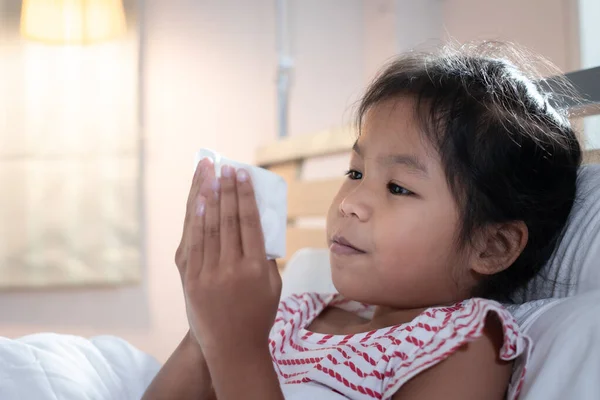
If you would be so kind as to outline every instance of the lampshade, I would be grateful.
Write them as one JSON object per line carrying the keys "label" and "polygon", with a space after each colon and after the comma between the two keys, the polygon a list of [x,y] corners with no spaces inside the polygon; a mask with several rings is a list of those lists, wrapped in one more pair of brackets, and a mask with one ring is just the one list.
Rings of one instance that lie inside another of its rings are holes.
{"label": "lampshade", "polygon": [[30,39],[47,43],[62,44],[88,44],[113,39],[124,33],[126,29],[126,23],[123,5],[121,0],[24,0],[21,15],[21,34]]}

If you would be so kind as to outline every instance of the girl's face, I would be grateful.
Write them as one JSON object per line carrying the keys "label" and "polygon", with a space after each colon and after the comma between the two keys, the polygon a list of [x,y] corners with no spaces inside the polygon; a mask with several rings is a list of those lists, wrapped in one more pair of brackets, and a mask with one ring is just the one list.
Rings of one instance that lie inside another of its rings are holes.
{"label": "girl's face", "polygon": [[456,239],[460,228],[459,209],[450,190],[438,155],[424,140],[414,119],[413,102],[409,97],[379,103],[372,107],[364,118],[362,133],[352,152],[348,176],[331,205],[327,220],[327,232],[331,253],[332,278],[336,287],[345,297],[370,304],[402,308],[421,307],[449,303],[462,299],[475,282],[469,268],[469,251],[458,247]]}

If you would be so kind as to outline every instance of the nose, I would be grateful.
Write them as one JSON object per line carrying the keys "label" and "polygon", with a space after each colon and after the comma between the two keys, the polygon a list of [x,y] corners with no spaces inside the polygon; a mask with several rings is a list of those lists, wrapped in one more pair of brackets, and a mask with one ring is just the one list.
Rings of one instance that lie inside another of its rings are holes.
{"label": "nose", "polygon": [[370,217],[372,208],[369,202],[369,196],[362,184],[354,190],[345,196],[340,203],[339,208],[340,214],[345,217],[352,217],[356,218],[360,221],[366,221]]}

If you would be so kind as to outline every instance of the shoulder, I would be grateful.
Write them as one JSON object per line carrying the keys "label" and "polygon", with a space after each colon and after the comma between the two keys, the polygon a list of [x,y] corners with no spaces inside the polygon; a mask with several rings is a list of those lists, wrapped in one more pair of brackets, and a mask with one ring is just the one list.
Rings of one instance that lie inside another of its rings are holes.
{"label": "shoulder", "polygon": [[500,346],[498,353],[500,359],[507,361],[513,360],[528,352],[530,345],[530,340],[521,330],[515,318],[506,308],[496,301],[480,298],[471,298],[455,305],[446,315],[448,322],[446,330],[451,331],[462,344],[487,337],[491,328],[499,337],[497,342]]}
{"label": "shoulder", "polygon": [[[402,393],[405,398],[410,398],[408,393],[422,392],[424,380],[428,382],[427,391],[445,389],[444,393],[455,392],[458,398],[479,398],[473,394],[481,382],[488,395],[492,387],[499,387],[503,392],[509,386],[509,399],[515,397],[518,392],[530,346],[529,339],[520,330],[513,316],[499,303],[487,299],[472,298],[448,307],[437,307],[428,309],[412,322],[412,334],[420,339],[418,348],[412,355],[411,359],[401,363],[396,361],[390,367],[394,373],[386,385],[386,394]],[[435,392],[421,398],[437,398]],[[460,390],[460,385],[469,391],[465,396]],[[515,373],[509,385],[514,364]],[[440,381],[435,385],[430,385],[432,380]],[[474,377],[465,381],[464,376]],[[484,398],[493,398],[485,394]]]}
{"label": "shoulder", "polygon": [[405,400],[416,399],[422,400],[444,398],[449,400],[471,398],[504,399],[512,372],[513,362],[502,360],[499,356],[499,351],[503,344],[502,325],[495,315],[491,315],[486,318],[485,326],[481,335],[466,343],[461,344],[443,359],[409,380],[397,390],[392,398]]}

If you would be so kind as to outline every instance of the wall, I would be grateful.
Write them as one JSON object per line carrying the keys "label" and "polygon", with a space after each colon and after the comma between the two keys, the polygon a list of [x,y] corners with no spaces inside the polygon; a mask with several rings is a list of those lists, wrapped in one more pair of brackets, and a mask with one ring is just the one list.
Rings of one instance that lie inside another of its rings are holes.
{"label": "wall", "polygon": [[444,0],[439,2],[442,7],[444,27],[444,35],[446,39],[451,38],[459,42],[484,39],[490,39],[512,41],[546,57],[562,70],[566,72],[579,68],[579,47],[577,13],[577,0],[530,0],[526,1],[516,0],[494,1],[466,0]]}
{"label": "wall", "polygon": [[[363,28],[362,35],[363,48],[362,58],[363,72],[362,79],[364,87],[369,83],[380,69],[397,54],[407,51],[413,48],[439,44],[441,36],[442,16],[442,9],[440,0],[370,0],[362,2]],[[303,167],[302,175],[304,179],[315,179],[342,176],[348,165],[349,153],[328,157],[323,157],[307,160]],[[354,107],[349,107],[345,109],[343,121],[338,122],[338,126],[352,122]],[[323,218],[298,221],[300,225],[313,226],[323,226],[324,222]],[[348,68],[356,68],[356,65],[348,65]],[[356,98],[358,100],[360,92]]]}
{"label": "wall", "polygon": [[[580,27],[579,31],[581,40],[581,68],[590,68],[600,66],[600,47],[597,40],[600,36],[600,26],[598,22],[600,18],[600,3],[596,0],[579,0],[579,7]],[[586,139],[586,145],[590,148],[600,148],[600,115],[586,117],[583,121],[583,129]]]}
{"label": "wall", "polygon": [[363,2],[364,28],[364,73],[363,78],[365,82],[369,82],[384,63],[397,52],[395,37],[396,36],[397,16],[395,4],[397,0],[371,0]]}
{"label": "wall", "polygon": [[289,126],[290,136],[336,127],[348,121],[351,116],[350,109],[359,96],[363,86],[364,56],[363,29],[363,0],[289,0],[291,16],[290,21],[292,46],[295,68],[293,72],[290,102],[290,115]]}
{"label": "wall", "polygon": [[396,0],[396,12],[397,16],[396,37],[397,44],[396,49],[398,53],[405,52],[417,47],[418,48],[439,44],[442,38],[443,16],[442,2],[439,0],[423,0],[419,1],[403,0]]}

